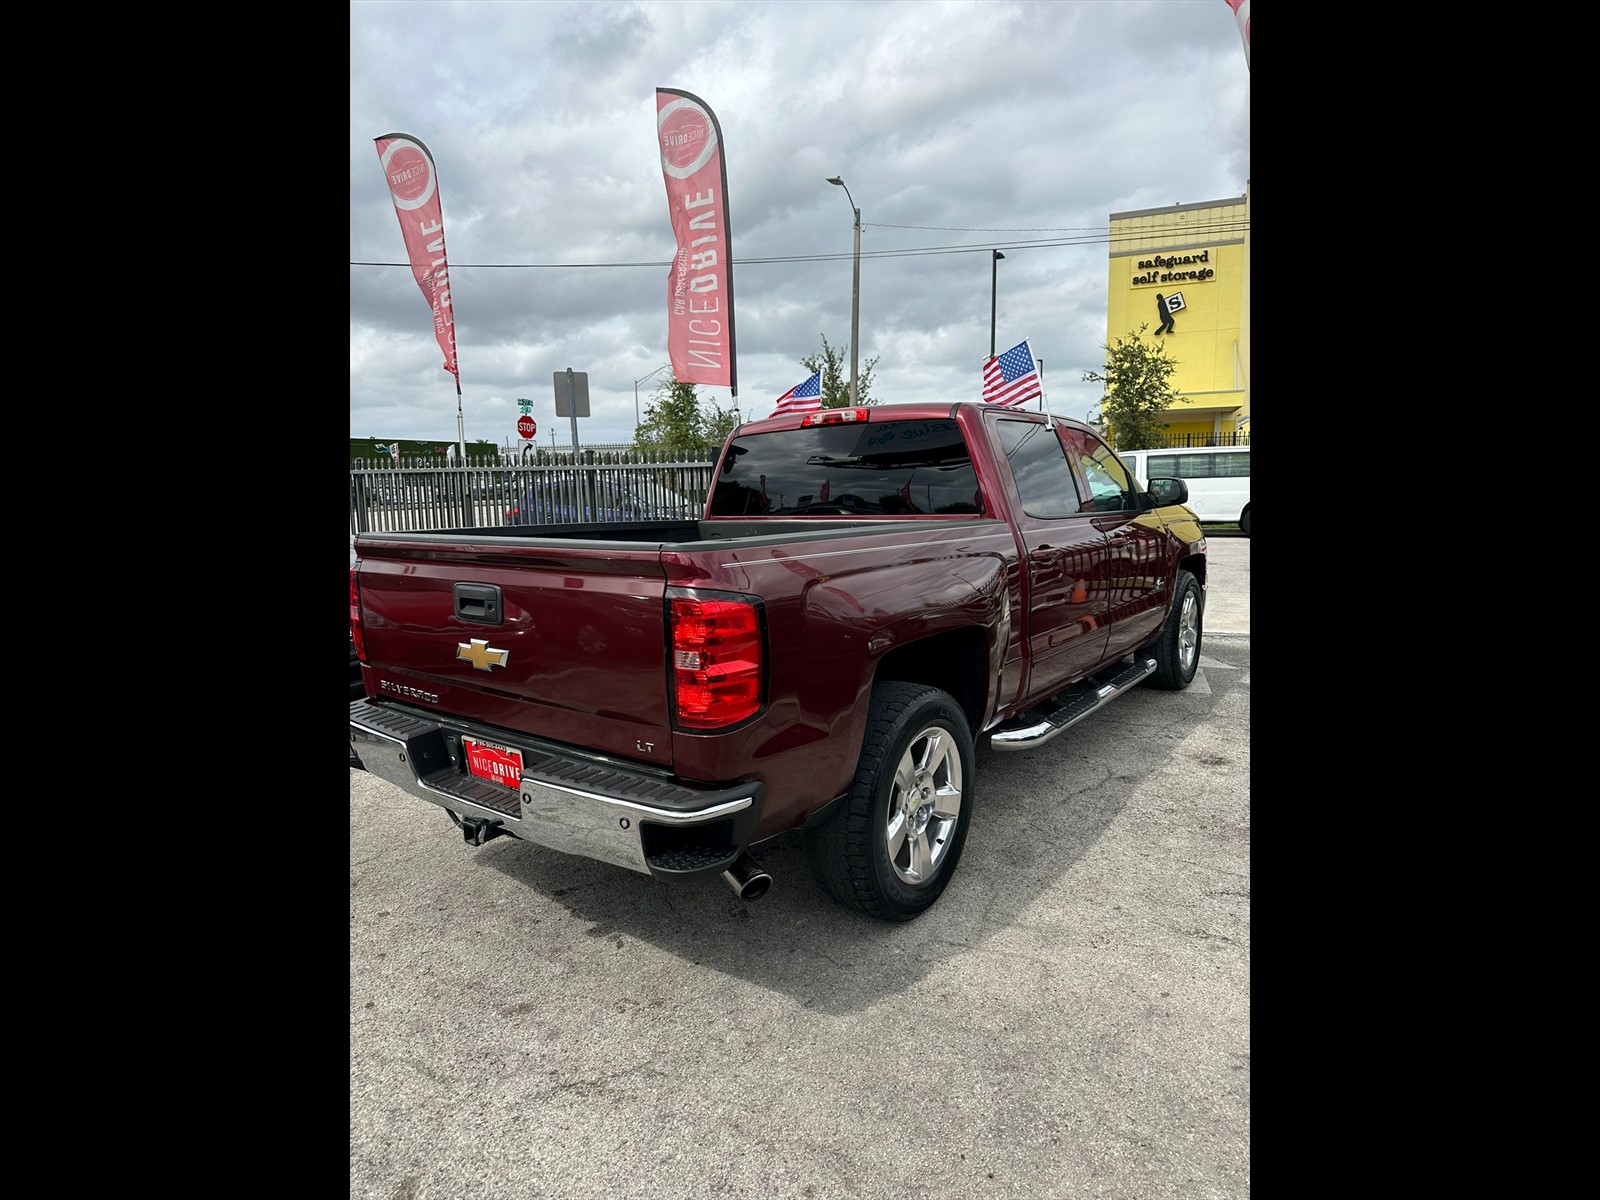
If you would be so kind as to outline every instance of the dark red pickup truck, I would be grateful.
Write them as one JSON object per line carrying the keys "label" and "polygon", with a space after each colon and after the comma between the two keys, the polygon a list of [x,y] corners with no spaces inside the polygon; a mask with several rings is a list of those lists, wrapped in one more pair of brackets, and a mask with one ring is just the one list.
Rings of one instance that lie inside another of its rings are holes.
{"label": "dark red pickup truck", "polygon": [[800,828],[813,875],[835,899],[885,920],[909,920],[938,899],[959,859],[975,800],[974,746],[985,739],[995,751],[1033,749],[1140,683],[1181,690],[1194,678],[1202,634],[1207,550],[1181,480],[1138,482],[1090,427],[1043,414],[965,403],[828,409],[740,426],[723,447],[702,519],[358,534],[351,578],[351,621],[367,696],[350,704],[351,763],[446,811],[472,845],[504,834],[672,881],[721,875],[739,896],[753,900],[771,885],[748,848]]}

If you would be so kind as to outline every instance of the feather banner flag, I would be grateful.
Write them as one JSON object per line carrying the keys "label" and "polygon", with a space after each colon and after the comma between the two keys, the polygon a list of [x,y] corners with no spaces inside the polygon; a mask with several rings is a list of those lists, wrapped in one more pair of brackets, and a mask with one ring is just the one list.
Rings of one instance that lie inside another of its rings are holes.
{"label": "feather banner flag", "polygon": [[801,383],[794,386],[777,399],[775,408],[771,416],[792,413],[816,412],[822,409],[819,369]]}
{"label": "feather banner flag", "polygon": [[431,153],[421,141],[404,133],[391,133],[375,138],[377,150],[401,227],[413,274],[432,311],[436,338],[446,358],[442,368],[454,375],[458,394],[460,383],[440,199],[435,166]]}
{"label": "feather banner flag", "polygon": [[1242,36],[1248,72],[1250,66],[1250,0],[1224,0],[1233,11]]}
{"label": "feather banner flag", "polygon": [[656,88],[659,151],[676,246],[668,281],[668,352],[676,382],[729,387],[737,399],[730,227],[728,214],[726,169],[720,125],[711,110],[700,98],[678,89]]}

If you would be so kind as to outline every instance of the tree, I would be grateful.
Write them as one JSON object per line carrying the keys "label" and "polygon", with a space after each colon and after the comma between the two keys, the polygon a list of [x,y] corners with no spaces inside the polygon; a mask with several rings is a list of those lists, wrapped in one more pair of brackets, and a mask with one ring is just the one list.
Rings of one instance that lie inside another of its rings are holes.
{"label": "tree", "polygon": [[635,448],[642,451],[697,452],[706,447],[719,447],[734,424],[733,412],[724,412],[713,405],[710,413],[702,413],[695,384],[677,382],[669,373],[657,387],[645,409],[634,439]]}
{"label": "tree", "polygon": [[1115,346],[1103,345],[1107,355],[1102,372],[1085,371],[1083,382],[1101,382],[1106,386],[1100,403],[1101,421],[1106,426],[1113,446],[1118,450],[1150,449],[1161,446],[1165,424],[1161,416],[1182,396],[1170,386],[1170,378],[1178,363],[1167,356],[1164,344],[1146,342],[1141,338],[1149,326],[1145,323],[1127,337],[1117,339]]}
{"label": "tree", "polygon": [[[801,359],[801,366],[809,373],[821,370],[822,405],[826,408],[838,408],[850,406],[848,365],[844,353],[829,344],[824,333],[822,339],[823,353]],[[880,356],[875,356],[858,368],[857,389],[857,404],[864,406],[875,404],[869,395],[874,366]]]}
{"label": "tree", "polygon": [[736,410],[723,410],[713,405],[713,412],[702,420],[706,440],[704,444],[715,450],[719,449],[737,423]]}

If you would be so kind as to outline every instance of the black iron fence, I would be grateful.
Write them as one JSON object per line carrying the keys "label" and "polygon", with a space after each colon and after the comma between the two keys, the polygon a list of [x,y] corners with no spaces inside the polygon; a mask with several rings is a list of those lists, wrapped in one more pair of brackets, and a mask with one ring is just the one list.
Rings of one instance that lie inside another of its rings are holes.
{"label": "black iron fence", "polygon": [[1168,434],[1163,436],[1153,445],[1140,448],[1151,449],[1165,449],[1199,447],[1221,447],[1246,446],[1250,444],[1249,433],[1231,432],[1208,434],[1197,433],[1185,434]]}
{"label": "black iron fence", "polygon": [[715,451],[709,447],[695,454],[583,451],[577,454],[530,449],[524,454],[468,460],[464,466],[442,465],[430,460],[356,459],[350,471],[350,532],[489,527],[510,524],[545,524],[575,521],[649,520],[699,518],[710,485]]}

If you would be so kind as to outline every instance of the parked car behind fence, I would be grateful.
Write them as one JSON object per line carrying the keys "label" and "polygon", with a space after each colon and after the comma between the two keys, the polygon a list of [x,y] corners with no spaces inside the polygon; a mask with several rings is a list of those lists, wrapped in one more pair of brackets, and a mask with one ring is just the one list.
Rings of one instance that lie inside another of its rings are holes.
{"label": "parked car behind fence", "polygon": [[634,486],[619,480],[605,478],[589,480],[578,477],[538,479],[516,497],[504,514],[505,524],[516,525],[582,522],[602,522],[674,519],[688,514],[682,504],[671,504],[643,494]]}
{"label": "parked car behind fence", "polygon": [[487,527],[499,525],[698,518],[711,479],[713,451],[705,450],[703,456],[606,454],[578,464],[567,458],[551,462],[482,464],[465,467],[368,465],[359,462],[350,472],[351,532]]}

